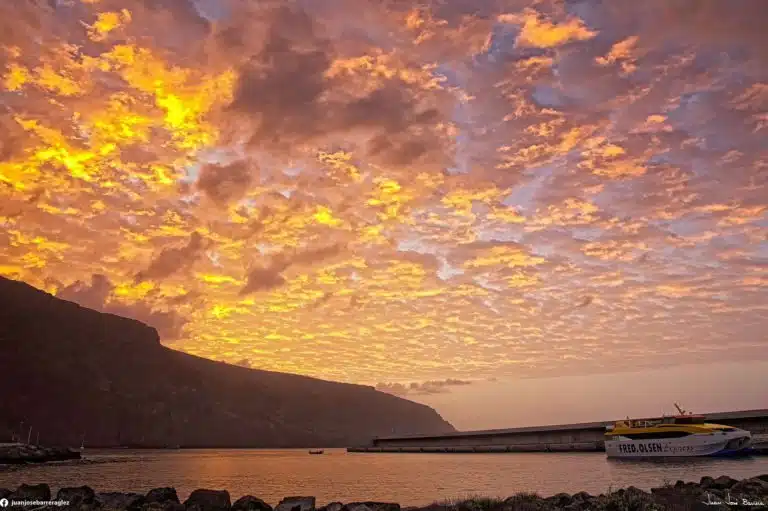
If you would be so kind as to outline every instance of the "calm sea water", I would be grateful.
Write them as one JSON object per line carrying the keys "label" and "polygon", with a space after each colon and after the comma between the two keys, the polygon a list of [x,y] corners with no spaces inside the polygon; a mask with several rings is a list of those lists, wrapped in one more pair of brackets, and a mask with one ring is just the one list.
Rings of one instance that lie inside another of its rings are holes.
{"label": "calm sea water", "polygon": [[324,455],[309,455],[307,450],[232,450],[138,450],[86,451],[86,461],[0,469],[0,487],[13,488],[22,483],[48,482],[54,491],[62,486],[89,485],[97,491],[131,491],[144,492],[154,487],[174,486],[183,500],[196,488],[227,489],[234,500],[245,494],[255,495],[274,506],[282,497],[296,495],[315,495],[320,505],[333,501],[348,502],[366,500],[398,502],[402,505],[420,505],[443,499],[478,494],[493,496],[508,496],[520,491],[536,491],[545,497],[562,491],[572,493],[583,490],[595,494],[631,485],[646,489],[679,479],[697,481],[704,475],[744,478],[768,473],[768,456],[739,459],[699,459],[682,462],[610,461],[601,453],[554,454],[550,453],[472,454],[420,454],[348,453],[343,450],[326,450]]}

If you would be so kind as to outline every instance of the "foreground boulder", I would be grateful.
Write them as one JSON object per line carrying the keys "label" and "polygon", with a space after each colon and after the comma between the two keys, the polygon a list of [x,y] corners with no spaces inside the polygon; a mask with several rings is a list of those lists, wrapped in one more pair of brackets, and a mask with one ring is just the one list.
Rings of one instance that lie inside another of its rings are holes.
{"label": "foreground boulder", "polygon": [[51,500],[51,494],[50,487],[46,484],[37,484],[33,485],[21,484],[8,498],[11,500]]}
{"label": "foreground boulder", "polygon": [[[196,489],[181,505],[175,489],[168,487],[151,489],[147,494],[112,492],[96,494],[89,486],[66,487],[59,490],[55,497],[70,504],[65,507],[30,505],[27,509],[59,511],[70,509],[81,511],[561,511],[628,511],[669,510],[712,511],[728,509],[754,509],[768,506],[768,475],[762,475],[738,481],[727,476],[701,478],[700,483],[679,481],[646,491],[632,486],[596,496],[582,491],[574,494],[560,493],[544,498],[534,493],[519,493],[506,499],[483,497],[439,502],[424,506],[402,508],[396,503],[368,501],[347,503],[333,502],[317,509],[315,497],[285,497],[274,509],[260,498],[245,495],[232,504],[227,490]],[[27,485],[23,484],[14,491],[0,489],[0,498],[23,500],[51,500],[50,488],[44,484]],[[734,504],[746,502],[743,507]]]}
{"label": "foreground boulder", "polygon": [[759,495],[768,494],[768,482],[762,480],[756,477],[756,478],[747,479],[739,481],[730,488],[733,493],[742,493],[750,495]]}
{"label": "foreground boulder", "polygon": [[175,488],[169,487],[162,487],[150,490],[146,495],[145,500],[147,504],[156,503],[164,503],[169,502],[178,503],[180,502]]}
{"label": "foreground boulder", "polygon": [[571,503],[562,508],[574,511],[583,510],[589,510],[593,508],[594,500],[598,498],[584,491],[582,491],[572,495],[571,499]]}
{"label": "foreground boulder", "polygon": [[96,494],[96,499],[99,504],[102,511],[138,511],[146,501],[145,496],[137,493],[105,492]]}
{"label": "foreground boulder", "polygon": [[705,476],[700,479],[699,486],[704,489],[708,489],[711,488],[715,480],[711,477],[709,476]]}
{"label": "foreground boulder", "polygon": [[240,498],[233,504],[231,509],[234,511],[273,511],[272,507],[259,498],[248,495]]}
{"label": "foreground boulder", "polygon": [[197,489],[192,492],[184,504],[186,509],[192,511],[224,511],[231,509],[231,502],[229,492],[224,490]]}
{"label": "foreground boulder", "polygon": [[722,490],[729,489],[738,482],[738,481],[728,476],[723,475],[713,480],[710,486],[710,488],[714,489],[718,489]]}
{"label": "foreground boulder", "polygon": [[342,507],[342,511],[400,511],[400,505],[396,503],[386,503],[367,501],[369,502],[356,502],[347,504]]}
{"label": "foreground boulder", "polygon": [[556,506],[561,507],[565,507],[570,505],[573,501],[573,497],[566,493],[560,493],[553,496],[544,499],[545,502],[550,503]]}
{"label": "foreground boulder", "polygon": [[583,491],[582,491],[573,495],[573,500],[576,501],[589,501],[595,498],[594,496],[587,492]]}
{"label": "foreground boulder", "polygon": [[275,511],[315,511],[316,497],[307,497],[295,496],[293,497],[287,497],[281,500],[279,504],[276,506]]}
{"label": "foreground boulder", "polygon": [[90,504],[94,502],[95,498],[95,494],[94,490],[87,486],[62,488],[57,492],[56,500],[62,500],[68,502],[70,506],[78,507],[83,504]]}

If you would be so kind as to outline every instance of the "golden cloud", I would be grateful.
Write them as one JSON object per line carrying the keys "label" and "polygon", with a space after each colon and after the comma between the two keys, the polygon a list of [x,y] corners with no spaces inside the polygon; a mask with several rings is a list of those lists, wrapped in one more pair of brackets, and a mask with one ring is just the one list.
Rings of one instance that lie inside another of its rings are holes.
{"label": "golden cloud", "polygon": [[[764,329],[765,156],[765,82],[761,73],[761,14],[739,6],[724,10],[705,6],[686,24],[672,11],[632,4],[630,16],[607,4],[584,10],[545,1],[518,5],[448,1],[433,5],[362,3],[233,2],[220,11],[206,12],[194,2],[4,2],[0,12],[0,272],[97,309],[131,316],[153,325],[179,349],[216,359],[355,382],[466,380],[477,374],[534,375],[553,370],[592,370],[590,358],[622,368],[662,358],[670,331],[705,348],[730,337],[758,346]],[[680,48],[660,44],[659,32],[679,34]],[[744,57],[713,61],[709,52],[732,54]],[[752,348],[740,347],[732,356],[752,356]]]}

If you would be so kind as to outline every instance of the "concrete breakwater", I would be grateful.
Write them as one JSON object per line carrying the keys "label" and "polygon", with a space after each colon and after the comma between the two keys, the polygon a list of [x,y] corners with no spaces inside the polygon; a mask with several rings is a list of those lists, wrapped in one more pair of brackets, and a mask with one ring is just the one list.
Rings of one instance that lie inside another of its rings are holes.
{"label": "concrete breakwater", "polygon": [[81,459],[81,452],[72,449],[61,447],[44,447],[18,443],[9,443],[5,444],[0,444],[0,464],[15,464],[36,463],[77,459]]}
{"label": "concrete breakwater", "polygon": [[[608,425],[612,425],[615,421],[602,421],[586,423],[566,424],[473,431],[463,431],[441,434],[390,436],[373,438],[369,444],[348,447],[348,452],[399,452],[406,453],[429,452],[435,453],[444,452],[452,453],[495,452],[587,452],[604,451],[604,434]],[[750,431],[753,437],[754,454],[768,454],[768,409],[733,412],[725,412],[706,414],[707,421]]]}
{"label": "concrete breakwater", "polygon": [[164,511],[508,511],[601,510],[726,509],[757,509],[768,505],[768,474],[737,481],[727,476],[704,477],[698,482],[679,481],[652,489],[648,492],[632,486],[596,496],[583,491],[574,494],[560,493],[546,498],[533,493],[519,493],[507,498],[477,497],[439,502],[419,507],[401,507],[399,503],[383,502],[357,502],[349,503],[333,502],[317,508],[315,496],[285,497],[273,507],[261,499],[250,495],[242,496],[233,502],[227,490],[197,489],[182,503],[173,487],[155,488],[144,494],[128,492],[98,492],[87,486],[62,488],[54,495],[47,484],[21,485],[15,490],[0,489],[0,503],[4,508],[36,510],[75,509],[82,511],[137,511],[141,510]]}
{"label": "concrete breakwater", "polygon": [[372,447],[351,447],[346,450],[350,452],[387,453],[486,453],[527,452],[601,452],[605,450],[603,442],[582,442],[580,443],[556,443],[548,444],[542,443],[497,445],[453,446],[439,447],[435,446],[417,447],[398,447],[394,446]]}
{"label": "concrete breakwater", "polygon": [[[347,448],[347,452],[384,453],[491,453],[560,452],[564,453],[571,452],[605,452],[604,441],[595,441],[592,442],[529,443],[512,443],[505,445],[448,445],[443,447],[439,446],[393,446],[389,445],[354,447]],[[768,455],[768,435],[754,435],[752,448],[749,453],[755,455]]]}

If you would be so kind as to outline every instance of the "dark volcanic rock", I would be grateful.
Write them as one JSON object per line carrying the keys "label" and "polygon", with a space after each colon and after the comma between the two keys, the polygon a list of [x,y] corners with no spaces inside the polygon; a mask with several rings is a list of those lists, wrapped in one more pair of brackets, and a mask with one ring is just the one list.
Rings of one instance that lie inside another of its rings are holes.
{"label": "dark volcanic rock", "polygon": [[8,497],[13,493],[12,490],[3,488],[0,488],[0,499]]}
{"label": "dark volcanic rock", "polygon": [[232,505],[232,511],[273,511],[272,507],[259,498],[248,495],[240,498]]}
{"label": "dark volcanic rock", "polygon": [[768,482],[762,480],[756,477],[756,478],[742,480],[737,482],[731,487],[731,491],[736,494],[745,493],[743,494],[758,495],[768,495]]}
{"label": "dark volcanic rock", "polygon": [[140,507],[141,511],[186,511],[184,504],[168,501],[164,503],[145,503]]}
{"label": "dark volcanic rock", "polygon": [[[582,491],[571,496],[571,502],[562,507],[563,510],[572,511],[585,511],[594,508],[593,503],[596,497],[586,492]],[[568,494],[559,494],[564,496]]]}
{"label": "dark volcanic rock", "polygon": [[564,507],[570,505],[573,501],[572,495],[565,493],[560,493],[553,496],[546,498],[544,502],[550,503],[559,507]]}
{"label": "dark volcanic rock", "polygon": [[33,485],[21,484],[12,495],[9,499],[18,500],[51,500],[51,494],[50,487],[46,484],[41,483]]}
{"label": "dark volcanic rock", "polygon": [[756,478],[766,482],[768,482],[768,474],[764,474],[756,477]]}
{"label": "dark volcanic rock", "polygon": [[145,496],[137,493],[105,492],[96,494],[96,499],[100,504],[102,511],[138,511],[145,502]]}
{"label": "dark volcanic rock", "polygon": [[175,488],[169,487],[162,487],[160,488],[154,488],[148,492],[145,498],[145,503],[153,503],[155,502],[160,503],[171,502],[178,503],[180,502]]}
{"label": "dark volcanic rock", "polygon": [[532,511],[538,509],[546,509],[544,501],[541,497],[533,493],[520,493],[504,499],[504,509],[527,511]]}
{"label": "dark volcanic rock", "polygon": [[[747,479],[738,481],[726,476],[722,476],[715,479],[708,477],[703,477],[699,483],[689,482],[679,482],[673,486],[668,486],[652,489],[653,501],[644,501],[640,497],[634,501],[647,507],[652,503],[663,509],[709,510],[716,509],[742,509],[738,506],[734,507],[733,502],[742,502],[742,498],[757,499],[756,502],[760,502],[768,496],[768,483],[757,478]],[[631,508],[632,504],[626,498],[622,498],[622,509]],[[717,504],[717,501],[729,501],[733,504]]]}
{"label": "dark volcanic rock", "polygon": [[682,490],[686,493],[699,495],[705,491],[700,485],[694,482],[689,482],[685,484]]}
{"label": "dark volcanic rock", "polygon": [[[746,499],[757,504],[768,500],[768,482],[764,476],[738,481],[722,476],[716,479],[702,477],[702,483],[678,481],[674,484],[652,489],[651,494],[633,486],[595,497],[585,492],[573,494],[561,493],[544,499],[534,493],[520,493],[504,500],[481,498],[472,498],[456,503],[436,503],[426,506],[401,508],[399,504],[370,501],[347,503],[334,502],[320,508],[316,511],[585,511],[709,510],[730,509],[714,501],[741,502]],[[315,511],[315,497],[286,497],[273,509],[261,499],[251,496],[243,496],[230,506],[230,497],[228,491],[201,489],[193,491],[183,505],[179,503],[176,491],[172,488],[159,488],[149,491],[146,497],[135,493],[95,493],[89,487],[61,488],[56,499],[67,500],[70,505],[65,508],[85,511]],[[50,491],[47,485],[23,485],[10,495],[8,490],[0,490],[0,497],[30,500],[50,500]],[[710,484],[729,488],[704,488]]]}
{"label": "dark volcanic rock", "polygon": [[728,476],[723,475],[713,480],[710,486],[711,488],[724,490],[725,489],[730,489],[738,481]]}
{"label": "dark volcanic rock", "polygon": [[342,509],[344,511],[400,511],[400,505],[396,503],[386,503],[369,501],[367,502],[355,502],[344,505]]}
{"label": "dark volcanic rock", "polygon": [[315,511],[316,497],[310,497],[294,496],[292,497],[287,497],[281,500],[279,504],[275,507],[275,511]]}
{"label": "dark volcanic rock", "polygon": [[131,445],[136,446],[237,447],[287,447],[321,445],[329,447],[367,444],[372,437],[390,434],[427,434],[455,432],[454,428],[429,407],[361,385],[325,381],[308,377],[246,368],[201,358],[164,347],[155,329],[137,321],[84,308],[21,283],[0,277],[0,388],[14,390],[3,394],[3,405],[0,409],[0,424],[34,423],[49,444],[79,445],[84,431],[89,446]]}
{"label": "dark volcanic rock", "polygon": [[69,502],[69,505],[77,507],[83,504],[89,504],[93,502],[95,498],[95,492],[89,486],[77,487],[61,488],[57,493],[56,500],[61,500]]}
{"label": "dark volcanic rock", "polygon": [[572,497],[574,501],[585,501],[583,502],[589,501],[595,498],[595,497],[588,493],[589,492],[582,491],[573,495]]}
{"label": "dark volcanic rock", "polygon": [[184,504],[186,509],[192,511],[224,511],[230,509],[231,505],[230,494],[225,490],[198,489],[193,491]]}
{"label": "dark volcanic rock", "polygon": [[[730,491],[728,490],[707,489],[709,490],[704,490],[704,494],[707,498],[712,497],[721,499],[725,497],[726,492]],[[680,497],[679,495],[676,497]]]}

